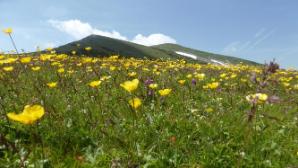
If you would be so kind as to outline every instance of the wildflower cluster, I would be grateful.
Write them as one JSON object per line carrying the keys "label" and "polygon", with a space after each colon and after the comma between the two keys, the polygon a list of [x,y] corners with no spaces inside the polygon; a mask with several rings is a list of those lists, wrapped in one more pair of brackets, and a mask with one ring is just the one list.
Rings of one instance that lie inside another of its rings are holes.
{"label": "wildflower cluster", "polygon": [[[71,55],[59,54],[50,48],[38,55],[0,55],[0,167],[112,167],[116,165],[120,167],[292,167],[297,165],[298,161],[297,153],[298,149],[297,142],[298,133],[297,129],[298,72],[294,70],[283,70],[273,63],[267,66],[252,66],[243,64],[222,66],[218,65],[190,63],[183,60],[151,60],[131,58],[122,58],[121,56],[99,57],[77,56],[78,51],[72,51]],[[91,46],[82,46],[89,53],[93,52]],[[4,33],[11,34],[9,29]]]}

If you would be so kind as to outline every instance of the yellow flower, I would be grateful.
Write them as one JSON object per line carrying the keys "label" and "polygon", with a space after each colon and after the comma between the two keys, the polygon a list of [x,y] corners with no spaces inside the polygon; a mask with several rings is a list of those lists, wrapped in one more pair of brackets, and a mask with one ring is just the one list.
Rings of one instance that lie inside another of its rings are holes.
{"label": "yellow flower", "polygon": [[159,75],[161,74],[159,73],[161,72],[157,71],[155,72],[154,73],[154,74]]}
{"label": "yellow flower", "polygon": [[64,68],[60,68],[56,71],[59,73],[64,73],[65,71],[65,69]]}
{"label": "yellow flower", "polygon": [[67,59],[68,57],[68,55],[64,54],[58,54],[60,55],[56,55],[56,59],[63,60]]}
{"label": "yellow flower", "polygon": [[51,59],[52,55],[42,54],[40,56],[40,60],[42,61],[46,61]]}
{"label": "yellow flower", "polygon": [[[96,61],[96,59],[91,57],[86,57],[88,56],[84,57],[80,60],[79,61],[84,64],[91,63],[95,63]],[[84,56],[84,55],[83,54],[83,56]]]}
{"label": "yellow flower", "polygon": [[89,83],[89,86],[94,88],[98,86],[103,82],[99,80],[96,81],[93,81]]}
{"label": "yellow flower", "polygon": [[233,79],[237,77],[237,74],[233,73],[230,77]]}
{"label": "yellow flower", "polygon": [[195,77],[199,80],[203,80],[205,78],[205,74],[203,73],[199,74],[196,74]]}
{"label": "yellow flower", "polygon": [[156,89],[158,86],[158,84],[154,83],[150,84],[149,83],[149,88],[154,89]]}
{"label": "yellow flower", "polygon": [[218,88],[219,84],[219,82],[213,82],[211,83],[206,84],[208,85],[203,86],[204,89],[214,89]]}
{"label": "yellow flower", "polygon": [[189,78],[192,78],[192,74],[189,74],[185,77]]}
{"label": "yellow flower", "polygon": [[47,85],[50,89],[51,88],[57,87],[57,82],[49,82],[51,83],[47,83]]}
{"label": "yellow flower", "polygon": [[137,79],[135,79],[131,81],[127,81],[119,85],[129,92],[131,92],[137,89],[139,82],[139,80]]}
{"label": "yellow flower", "polygon": [[9,119],[20,122],[20,123],[28,125],[28,124],[32,124],[43,116],[45,112],[43,107],[39,105],[35,105],[29,106],[31,105],[26,105],[24,108],[23,112],[19,114],[13,113],[8,113],[7,116]]}
{"label": "yellow flower", "polygon": [[119,57],[119,55],[116,55],[108,57],[112,60],[117,60]]}
{"label": "yellow flower", "polygon": [[162,89],[164,90],[159,90],[158,93],[162,96],[167,96],[169,94],[171,94],[169,93],[173,90],[171,89]]}
{"label": "yellow flower", "polygon": [[204,110],[209,113],[210,113],[214,111],[212,107],[211,109],[210,107]]}
{"label": "yellow flower", "polygon": [[71,51],[71,52],[74,56],[76,53],[76,51]]}
{"label": "yellow flower", "polygon": [[93,72],[93,70],[91,66],[87,66],[89,67],[86,67],[87,72]]}
{"label": "yellow flower", "polygon": [[88,51],[92,50],[92,47],[85,47],[85,50]]}
{"label": "yellow flower", "polygon": [[282,83],[284,87],[289,87],[290,85],[290,83],[286,82],[284,82]]}
{"label": "yellow flower", "polygon": [[54,66],[60,66],[62,64],[58,62],[52,62],[51,65]]}
{"label": "yellow flower", "polygon": [[129,78],[130,77],[133,77],[137,75],[137,73],[135,72],[132,72],[128,73]]}
{"label": "yellow flower", "polygon": [[103,76],[99,79],[102,81],[103,81],[107,80],[111,78],[111,76]]}
{"label": "yellow flower", "polygon": [[116,70],[116,67],[114,66],[110,66],[110,71],[112,71]]}
{"label": "yellow flower", "polygon": [[3,64],[15,63],[18,59],[16,58],[7,58],[3,60],[2,59],[0,63]]}
{"label": "yellow flower", "polygon": [[228,75],[226,73],[222,73],[220,76],[220,78],[224,78]]}
{"label": "yellow flower", "polygon": [[256,95],[256,96],[258,99],[262,101],[266,101],[268,98],[269,97],[265,94],[259,93],[257,94]]}
{"label": "yellow flower", "polygon": [[246,100],[251,103],[255,102],[259,104],[265,103],[267,101],[268,97],[268,95],[263,93],[257,93],[255,94],[251,94],[247,96],[246,95]]}
{"label": "yellow flower", "polygon": [[76,71],[72,70],[68,70],[67,72],[68,74],[72,74]]}
{"label": "yellow flower", "polygon": [[39,66],[35,66],[37,67],[32,67],[30,68],[34,71],[38,71],[42,68]]}
{"label": "yellow flower", "polygon": [[9,66],[7,67],[3,67],[3,70],[9,72],[14,70],[14,67],[13,66]]}
{"label": "yellow flower", "polygon": [[31,57],[24,57],[20,59],[21,63],[30,63],[32,59]]}
{"label": "yellow flower", "polygon": [[137,98],[132,98],[134,99],[129,100],[129,103],[132,108],[136,109],[142,104],[141,99]]}
{"label": "yellow flower", "polygon": [[178,83],[182,85],[184,85],[186,81],[187,80],[178,80]]}
{"label": "yellow flower", "polygon": [[13,32],[12,28],[7,28],[2,31],[6,34],[11,34]]}
{"label": "yellow flower", "polygon": [[51,47],[46,48],[47,51],[52,51],[54,49]]}
{"label": "yellow flower", "polygon": [[243,78],[241,78],[241,82],[245,83],[245,82],[249,81],[247,79]]}

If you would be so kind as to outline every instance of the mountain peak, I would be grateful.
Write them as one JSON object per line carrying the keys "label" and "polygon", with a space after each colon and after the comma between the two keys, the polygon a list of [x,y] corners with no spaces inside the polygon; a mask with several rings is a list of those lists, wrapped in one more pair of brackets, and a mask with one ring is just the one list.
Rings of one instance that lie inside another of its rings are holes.
{"label": "mountain peak", "polygon": [[[250,61],[234,57],[217,54],[202,51],[184,47],[178,44],[166,43],[149,47],[130,42],[103,36],[99,35],[92,34],[80,40],[72,42],[55,49],[59,53],[66,53],[70,54],[72,51],[76,51],[78,55],[104,56],[119,55],[125,57],[147,58],[150,59],[185,59],[202,63],[214,63],[219,62],[223,64],[236,64],[241,62],[256,65],[257,63]],[[92,47],[92,51],[85,51],[85,47]],[[77,46],[78,43],[81,46]]]}

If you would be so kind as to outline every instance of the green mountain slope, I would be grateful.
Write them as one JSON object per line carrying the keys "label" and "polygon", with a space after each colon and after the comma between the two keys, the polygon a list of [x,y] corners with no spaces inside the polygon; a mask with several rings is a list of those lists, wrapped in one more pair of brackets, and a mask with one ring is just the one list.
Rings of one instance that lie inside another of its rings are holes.
{"label": "green mountain slope", "polygon": [[[64,53],[71,54],[72,51],[76,51],[78,55],[104,56],[116,55],[120,55],[124,57],[149,58],[147,59],[181,59],[181,58],[201,63],[227,64],[235,64],[241,62],[248,64],[257,64],[257,63],[250,61],[233,57],[216,54],[206,52],[184,47],[179,45],[173,44],[165,44],[148,47],[130,42],[111,38],[97,35],[91,35],[78,41],[75,41],[59,47],[55,49],[59,53]],[[177,51],[180,52],[195,55],[195,59],[187,57],[185,55],[177,53]],[[88,51],[85,50],[85,47],[92,47],[92,50]]]}
{"label": "green mountain slope", "polygon": [[[72,42],[68,44],[56,48],[57,53],[66,53],[70,54],[72,50],[73,51],[76,51],[78,55],[85,54],[86,54],[94,56],[108,56],[118,54],[125,57],[130,57],[145,58],[145,57],[149,59],[164,58],[169,58],[170,56],[164,52],[156,49],[133,43],[126,41],[119,40],[102,36],[95,35],[91,35],[78,41]],[[92,50],[88,52],[83,49],[86,47],[92,47]],[[79,44],[79,46],[76,45]]]}
{"label": "green mountain slope", "polygon": [[174,53],[179,52],[192,55],[197,56],[197,59],[203,61],[203,62],[216,63],[220,62],[225,63],[232,64],[236,64],[240,62],[242,62],[246,64],[250,64],[257,65],[258,63],[251,61],[234,57],[211,53],[197,50],[185,47],[175,44],[160,44],[162,45],[152,46],[152,48],[158,49],[162,51],[166,51],[169,53]]}

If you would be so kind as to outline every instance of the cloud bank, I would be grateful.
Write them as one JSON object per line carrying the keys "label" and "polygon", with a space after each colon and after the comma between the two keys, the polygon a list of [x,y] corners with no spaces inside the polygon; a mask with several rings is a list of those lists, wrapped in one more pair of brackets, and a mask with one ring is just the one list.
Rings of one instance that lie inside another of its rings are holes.
{"label": "cloud bank", "polygon": [[176,41],[176,40],[170,37],[163,34],[157,33],[159,34],[152,34],[148,36],[147,37],[141,34],[136,35],[132,41],[133,42],[139,44],[141,44],[147,46],[151,46],[160,44],[169,43],[174,43],[175,45]]}
{"label": "cloud bank", "polygon": [[176,43],[176,40],[171,37],[168,36],[160,33],[150,34],[152,35],[145,36],[141,34],[136,35],[133,39],[129,39],[117,31],[113,30],[114,31],[106,31],[98,29],[93,27],[88,23],[75,19],[71,20],[67,20],[63,21],[57,20],[48,20],[48,23],[53,27],[60,31],[65,33],[71,36],[76,39],[80,39],[92,34],[94,34],[112,38],[128,41],[147,46],[151,46],[156,45],[167,43]]}
{"label": "cloud bank", "polygon": [[100,35],[117,39],[123,40],[127,40],[127,38],[121,35],[119,32],[115,31],[110,32],[106,31],[104,31],[94,28],[88,23],[81,22],[80,20],[68,20],[66,21],[52,20],[47,21],[55,28],[62,32],[64,32],[77,39],[80,39],[89,35],[92,34]]}

